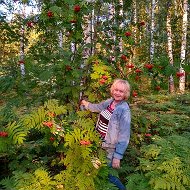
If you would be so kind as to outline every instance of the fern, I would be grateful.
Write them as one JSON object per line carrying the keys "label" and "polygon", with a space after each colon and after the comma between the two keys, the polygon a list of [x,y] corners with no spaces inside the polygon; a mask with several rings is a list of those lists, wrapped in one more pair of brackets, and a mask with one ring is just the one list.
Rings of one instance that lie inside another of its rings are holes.
{"label": "fern", "polygon": [[23,125],[27,127],[28,129],[35,128],[39,129],[43,126],[42,123],[45,119],[47,113],[44,108],[45,107],[41,107],[36,111],[34,111],[30,114],[25,116],[22,120]]}
{"label": "fern", "polygon": [[[94,122],[90,119],[86,119],[82,117],[77,119],[74,123],[74,125],[70,131],[66,133],[64,138],[65,142],[64,146],[67,147],[65,154],[64,164],[67,168],[64,172],[63,180],[64,178],[65,189],[73,189],[75,188],[79,190],[84,190],[88,189],[91,190],[95,190],[96,188],[95,180],[97,177],[100,169],[105,167],[106,163],[105,158],[105,151],[104,154],[101,150],[97,149],[100,140],[99,137],[94,129]],[[101,163],[96,169],[93,163]],[[90,142],[86,144],[82,144],[83,141]],[[106,178],[107,181],[107,175]],[[74,152],[74,157],[73,155]]]}
{"label": "fern", "polygon": [[48,113],[52,113],[56,115],[65,114],[67,111],[65,106],[59,106],[57,100],[49,100],[43,104],[45,105],[40,107],[35,111],[34,111],[30,114],[25,116],[22,120],[23,125],[27,127],[29,129],[33,128],[37,128],[39,130],[43,130],[43,126],[44,127],[42,123],[47,119]]}
{"label": "fern", "polygon": [[59,106],[59,101],[54,99],[50,100],[49,99],[46,103],[45,101],[44,108],[50,112],[52,112],[56,114],[57,115],[64,114],[68,113],[67,112],[66,106],[61,106],[63,105]]}
{"label": "fern", "polygon": [[33,172],[35,173],[25,173],[20,171],[14,172],[12,173],[14,174],[13,177],[2,180],[1,183],[5,188],[5,189],[10,190],[40,190],[44,189],[48,190],[52,190],[56,189],[56,184],[54,180],[50,177],[48,172],[44,169],[42,168],[38,168],[38,169]]}
{"label": "fern", "polygon": [[19,145],[23,143],[28,133],[28,130],[23,128],[20,124],[18,124],[16,122],[10,123],[9,123],[6,129],[7,133],[8,131],[9,137],[12,141],[13,144],[17,144]]}
{"label": "fern", "polygon": [[134,173],[134,174],[127,177],[128,179],[127,189],[130,190],[152,190],[152,188],[150,187],[148,179],[142,174],[140,173]]}
{"label": "fern", "polygon": [[185,189],[190,186],[190,175],[189,177],[190,169],[189,165],[190,161],[190,156],[189,158],[190,153],[189,136],[185,135],[186,136],[180,136],[174,135],[166,138],[166,139],[160,137],[154,139],[154,144],[147,146],[143,146],[141,150],[143,154],[143,158],[140,158],[140,164],[139,169],[145,173],[146,178],[153,189],[157,190],[164,189],[170,190],[174,189],[178,190]]}

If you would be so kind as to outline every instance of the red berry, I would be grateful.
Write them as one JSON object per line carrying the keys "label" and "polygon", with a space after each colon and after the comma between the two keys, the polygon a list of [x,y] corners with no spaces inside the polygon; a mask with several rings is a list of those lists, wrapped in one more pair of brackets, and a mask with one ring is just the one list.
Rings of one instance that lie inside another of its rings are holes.
{"label": "red berry", "polygon": [[8,133],[4,131],[0,131],[0,137],[7,137],[8,135]]}
{"label": "red berry", "polygon": [[77,21],[73,19],[74,20],[70,20],[70,23],[76,23]]}
{"label": "red berry", "polygon": [[132,63],[130,63],[125,66],[128,68],[132,68],[130,69],[134,68],[134,65]]}
{"label": "red berry", "polygon": [[34,26],[34,23],[32,21],[28,21],[27,24],[28,27],[30,28]]}
{"label": "red berry", "polygon": [[143,22],[142,20],[140,23],[140,26],[144,26],[145,24],[144,20]]}
{"label": "red berry", "polygon": [[105,84],[106,80],[102,78],[102,79],[99,80],[100,85],[101,84]]}
{"label": "red berry", "polygon": [[19,60],[19,64],[24,64],[24,60]]}
{"label": "red berry", "polygon": [[108,78],[108,76],[104,75],[103,74],[102,79],[103,79],[107,80]]}
{"label": "red berry", "polygon": [[79,12],[81,8],[80,7],[79,5],[75,5],[74,8],[74,12]]}
{"label": "red berry", "polygon": [[160,86],[156,86],[156,90],[158,91],[162,88]]}
{"label": "red berry", "polygon": [[140,76],[136,75],[135,78],[136,81],[140,80]]}
{"label": "red berry", "polygon": [[85,140],[81,140],[80,143],[82,145],[90,145],[92,143],[89,141]]}
{"label": "red berry", "polygon": [[126,32],[125,35],[127,37],[131,36],[131,32]]}
{"label": "red berry", "polygon": [[124,61],[128,60],[126,59],[128,58],[124,55],[121,55],[121,59]]}
{"label": "red berry", "polygon": [[149,69],[150,70],[154,67],[153,64],[145,64],[145,68]]}
{"label": "red berry", "polygon": [[47,15],[49,18],[53,17],[53,12],[49,10],[47,13]]}
{"label": "red berry", "polygon": [[66,66],[66,71],[68,71],[72,70],[71,66],[67,65]]}
{"label": "red berry", "polygon": [[183,72],[177,72],[176,75],[177,77],[181,77],[184,76],[185,73]]}
{"label": "red berry", "polygon": [[50,137],[50,141],[54,142],[53,141],[56,139],[54,137]]}
{"label": "red berry", "polygon": [[137,97],[138,93],[135,91],[133,91],[132,94],[133,97]]}
{"label": "red berry", "polygon": [[46,127],[52,128],[53,124],[53,122],[51,121],[45,121],[47,122],[43,122],[43,125],[48,126]]}
{"label": "red berry", "polygon": [[140,69],[136,69],[135,72],[137,73],[141,73],[143,71]]}

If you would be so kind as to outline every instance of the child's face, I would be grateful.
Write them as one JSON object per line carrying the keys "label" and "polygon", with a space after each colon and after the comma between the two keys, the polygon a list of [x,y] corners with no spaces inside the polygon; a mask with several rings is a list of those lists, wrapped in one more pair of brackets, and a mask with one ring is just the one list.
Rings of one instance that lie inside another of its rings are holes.
{"label": "child's face", "polygon": [[112,92],[112,94],[113,98],[117,101],[120,101],[125,99],[126,90],[126,86],[122,83],[117,83],[114,88]]}

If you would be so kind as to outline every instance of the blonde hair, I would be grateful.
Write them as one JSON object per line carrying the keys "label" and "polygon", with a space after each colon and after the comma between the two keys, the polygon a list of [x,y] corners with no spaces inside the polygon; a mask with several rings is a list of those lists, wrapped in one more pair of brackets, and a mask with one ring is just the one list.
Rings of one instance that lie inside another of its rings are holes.
{"label": "blonde hair", "polygon": [[130,95],[130,85],[127,80],[119,79],[115,79],[112,85],[111,86],[110,91],[112,96],[113,92],[113,90],[114,90],[116,85],[119,83],[121,83],[125,85],[125,99],[128,99]]}

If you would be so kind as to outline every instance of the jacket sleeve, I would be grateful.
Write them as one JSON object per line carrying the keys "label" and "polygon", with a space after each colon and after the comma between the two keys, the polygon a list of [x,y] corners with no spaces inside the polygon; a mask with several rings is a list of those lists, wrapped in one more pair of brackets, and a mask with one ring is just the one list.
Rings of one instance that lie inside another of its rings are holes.
{"label": "jacket sleeve", "polygon": [[108,99],[108,100],[100,102],[101,103],[95,104],[89,102],[89,104],[87,108],[86,109],[90,110],[92,112],[98,112],[99,113],[100,112],[108,106],[109,102],[111,102],[111,99]]}
{"label": "jacket sleeve", "polygon": [[128,109],[124,111],[121,115],[119,123],[119,127],[118,142],[116,145],[115,151],[113,157],[118,159],[122,159],[125,151],[126,150],[129,143],[130,137],[130,132],[131,118],[131,114],[129,109]]}

